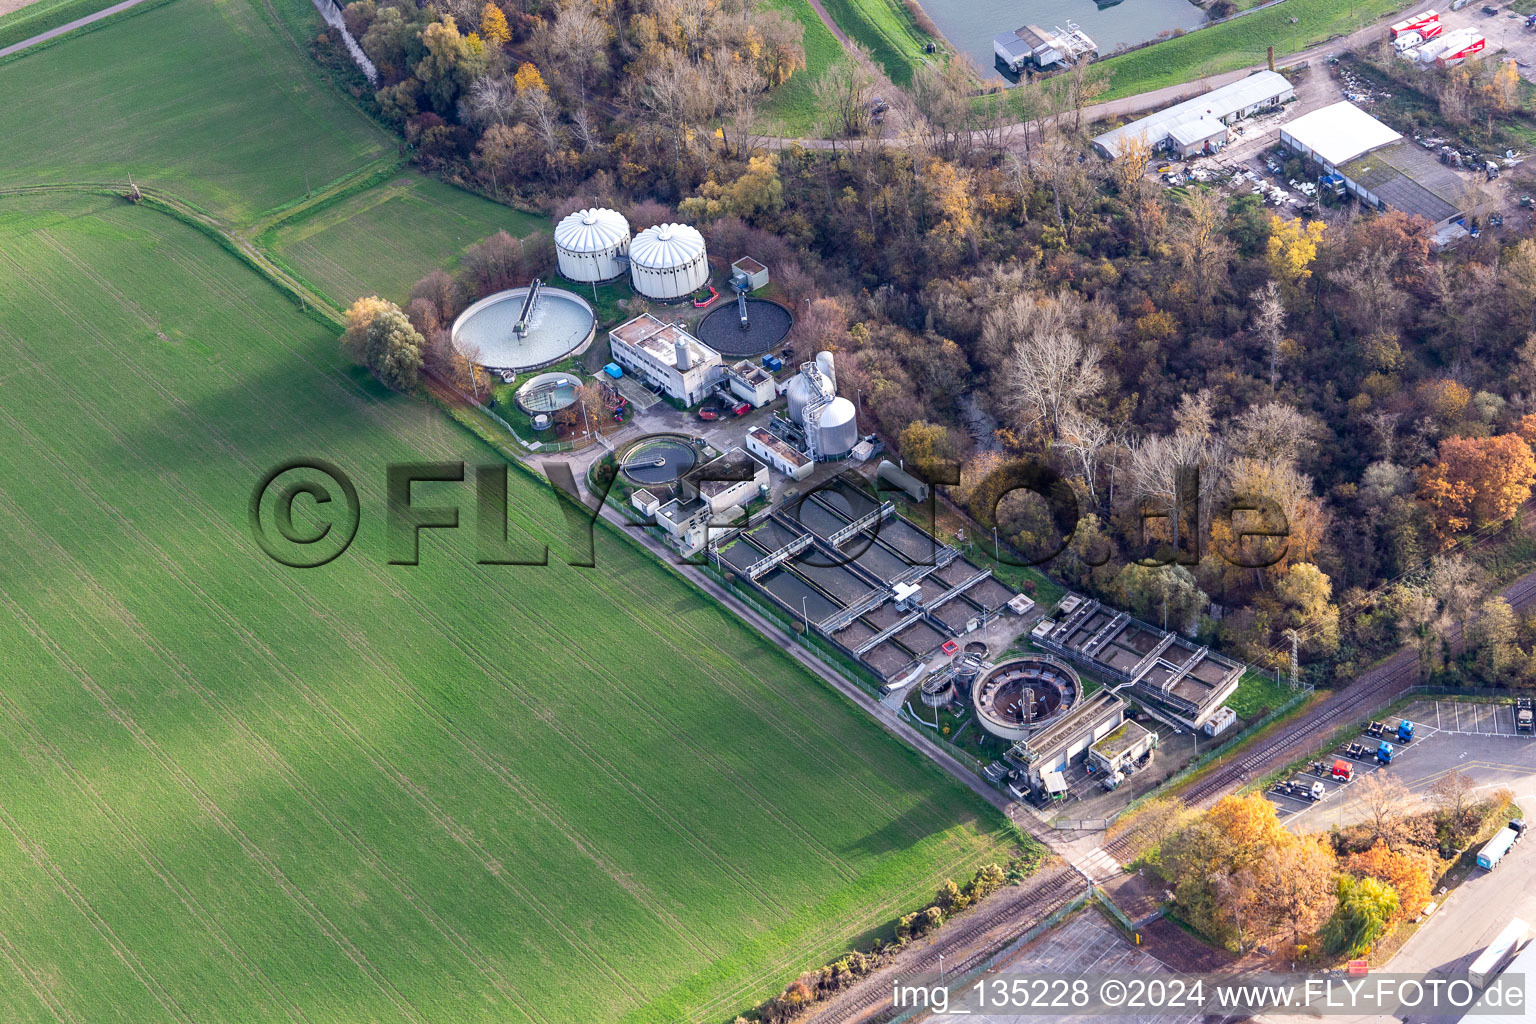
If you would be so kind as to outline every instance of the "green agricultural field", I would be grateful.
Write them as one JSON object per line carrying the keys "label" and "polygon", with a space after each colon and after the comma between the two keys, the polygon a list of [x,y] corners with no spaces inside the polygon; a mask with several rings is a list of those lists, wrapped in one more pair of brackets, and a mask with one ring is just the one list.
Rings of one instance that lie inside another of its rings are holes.
{"label": "green agricultural field", "polygon": [[305,211],[283,221],[262,239],[284,262],[342,306],[368,293],[404,302],[413,284],[428,270],[439,267],[452,269],[465,248],[502,229],[519,238],[540,230],[547,235],[553,226],[546,218],[518,211],[412,171],[404,171],[387,181],[329,205]]}
{"label": "green agricultural field", "polygon": [[1269,46],[1274,45],[1277,60],[1355,30],[1383,16],[1409,6],[1406,0],[1287,0],[1282,4],[1105,61],[1102,66],[1109,72],[1109,90],[1100,98],[1107,100],[1192,81],[1198,78],[1263,63]]}
{"label": "green agricultural field", "polygon": [[0,185],[90,181],[125,184],[127,180],[167,189],[218,216],[239,223],[342,177],[363,172],[373,160],[396,157],[396,143],[340,94],[322,87],[306,56],[278,34],[259,0],[192,3],[181,0],[140,13],[0,65],[1,94],[26,100],[0,105],[0,138],[5,139]]}
{"label": "green agricultural field", "polygon": [[[385,393],[342,359],[333,328],[306,314],[216,238],[152,207],[78,189],[20,195],[19,185],[135,181],[182,195],[246,237],[271,227],[285,256],[338,292],[342,282],[302,262],[303,246],[340,261],[370,232],[381,254],[422,246],[422,268],[357,251],[356,280],[389,295],[429,266],[453,262],[479,219],[515,230],[517,214],[393,171],[394,143],[315,77],[257,0],[177,1],[0,66],[0,93],[29,99],[0,109],[0,349],[6,400],[0,404],[0,662],[9,667],[0,691],[0,1016],[8,1021],[257,1022],[713,1022],[730,1017],[929,899],[940,882],[1012,853],[1012,832],[997,813],[648,556],[600,531],[594,570],[566,566],[557,540],[547,567],[476,564],[471,483],[417,485],[417,503],[463,505],[464,529],[423,535],[419,567],[387,565],[384,480],[391,462],[494,462],[493,453],[426,402]],[[253,543],[246,507],[259,476],[284,460],[318,455],[339,464],[357,482],[363,521],[353,548],[321,569],[286,569]],[[548,487],[511,471],[510,539],[532,555],[561,520]],[[374,179],[386,200],[326,199],[328,183]],[[74,118],[41,130],[31,101]],[[439,201],[448,226],[422,222]]]}

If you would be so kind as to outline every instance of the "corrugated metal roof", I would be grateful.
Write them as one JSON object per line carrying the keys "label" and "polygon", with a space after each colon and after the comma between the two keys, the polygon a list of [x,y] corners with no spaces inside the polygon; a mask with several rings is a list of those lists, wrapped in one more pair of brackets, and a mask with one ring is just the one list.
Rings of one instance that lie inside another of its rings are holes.
{"label": "corrugated metal roof", "polygon": [[1310,150],[1326,163],[1340,165],[1358,156],[1403,138],[1400,134],[1348,101],[1341,101],[1314,111],[1285,124],[1282,130],[1299,144]]}
{"label": "corrugated metal roof", "polygon": [[[1180,126],[1206,119],[1220,120],[1265,100],[1290,95],[1293,91],[1290,82],[1278,73],[1265,70],[1208,92],[1095,137],[1093,143],[1112,156],[1118,156],[1121,142],[1144,134],[1149,144],[1156,145],[1173,136]],[[1209,138],[1215,131],[1207,131],[1196,139]]]}
{"label": "corrugated metal roof", "polygon": [[1466,181],[1453,170],[1439,163],[1435,157],[1408,141],[1401,140],[1395,144],[1375,149],[1341,165],[1339,169],[1347,178],[1378,197],[1393,209],[1422,216],[1434,222],[1468,211],[1471,190]]}

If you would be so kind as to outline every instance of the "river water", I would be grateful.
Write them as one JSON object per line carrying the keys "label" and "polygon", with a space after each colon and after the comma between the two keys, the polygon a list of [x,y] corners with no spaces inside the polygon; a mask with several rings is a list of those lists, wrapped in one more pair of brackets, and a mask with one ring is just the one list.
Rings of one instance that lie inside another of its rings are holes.
{"label": "river water", "polygon": [[1102,8],[1090,0],[920,0],[923,8],[956,49],[969,55],[988,81],[1003,77],[995,65],[992,37],[1033,23],[1047,30],[1074,22],[1093,39],[1106,57],[1119,45],[1134,45],[1152,39],[1165,30],[1195,28],[1205,21],[1205,12],[1186,0],[1128,0]]}

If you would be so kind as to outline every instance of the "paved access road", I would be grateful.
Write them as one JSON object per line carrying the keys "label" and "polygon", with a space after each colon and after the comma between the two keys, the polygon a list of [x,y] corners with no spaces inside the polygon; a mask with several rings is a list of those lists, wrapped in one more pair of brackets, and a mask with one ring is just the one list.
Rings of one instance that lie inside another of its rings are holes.
{"label": "paved access road", "polygon": [[122,1],[92,14],[72,21],[14,44],[0,49],[0,58],[4,57],[27,48],[136,6],[145,0],[122,0]]}

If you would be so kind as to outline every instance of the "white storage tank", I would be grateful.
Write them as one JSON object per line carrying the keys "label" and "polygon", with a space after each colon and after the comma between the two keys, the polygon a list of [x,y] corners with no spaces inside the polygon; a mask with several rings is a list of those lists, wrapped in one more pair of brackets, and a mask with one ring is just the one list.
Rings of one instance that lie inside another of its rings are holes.
{"label": "white storage tank", "polygon": [[631,240],[629,223],[621,214],[610,209],[594,208],[575,212],[562,219],[556,226],[554,234],[558,268],[561,274],[569,280],[586,283],[608,281],[622,276],[624,270],[622,259],[628,251]]}
{"label": "white storage tank", "polygon": [[811,389],[808,381],[803,373],[798,373],[790,381],[787,388],[788,415],[793,423],[804,425],[804,411],[811,398]]}
{"label": "white storage tank", "polygon": [[635,237],[629,248],[631,281],[635,291],[647,298],[664,301],[685,298],[707,285],[709,274],[705,242],[702,235],[692,226],[679,224],[662,224],[647,229]]}
{"label": "white storage tank", "polygon": [[847,455],[858,442],[855,411],[852,401],[838,396],[820,414],[818,424],[818,449],[823,457],[841,457]]}
{"label": "white storage tank", "polygon": [[818,370],[835,389],[836,385],[836,378],[833,352],[823,351],[816,354],[815,359],[815,364]]}

